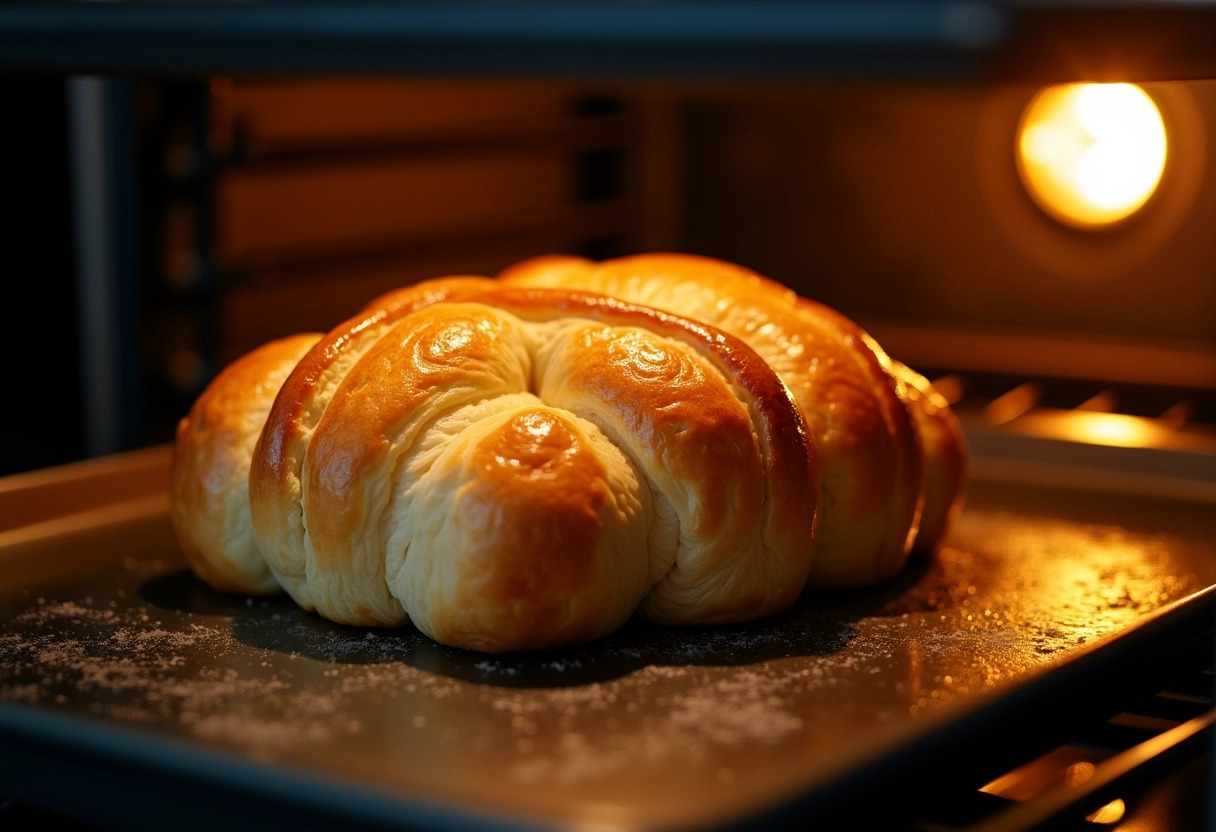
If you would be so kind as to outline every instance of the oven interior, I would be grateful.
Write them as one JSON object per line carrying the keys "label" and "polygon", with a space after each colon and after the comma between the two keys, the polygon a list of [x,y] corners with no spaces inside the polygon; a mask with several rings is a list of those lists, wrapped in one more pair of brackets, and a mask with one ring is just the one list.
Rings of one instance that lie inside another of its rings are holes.
{"label": "oven interior", "polygon": [[[489,274],[535,253],[567,252],[599,259],[639,251],[680,250],[739,262],[839,309],[869,330],[890,354],[930,377],[961,415],[973,455],[978,507],[992,514],[1105,493],[1123,512],[1171,518],[1158,532],[1186,536],[1200,581],[1211,563],[1211,505],[1216,499],[1216,86],[1212,71],[1154,74],[1142,86],[1161,111],[1170,147],[1159,186],[1140,211],[1105,228],[1074,228],[1036,205],[1019,175],[1014,149],[1023,112],[1047,81],[1099,80],[1083,73],[1043,79],[1028,71],[960,81],[892,70],[860,79],[810,71],[795,79],[691,78],[676,72],[638,79],[443,73],[227,71],[220,60],[212,71],[90,75],[18,74],[0,77],[0,91],[29,127],[0,136],[17,188],[6,209],[12,262],[3,313],[6,371],[35,407],[5,409],[2,474],[30,474],[4,497],[24,513],[0,533],[154,497],[164,472],[163,444],[196,395],[225,363],[272,337],[331,326],[386,289],[441,274]],[[864,769],[820,804],[808,796],[738,821],[776,828],[813,817],[849,826],[841,811],[872,786],[893,797],[870,818],[874,828],[942,829],[1131,828],[1154,812],[1184,830],[1211,822],[1211,593],[1158,624],[1158,635],[1074,666],[1083,702],[1053,712],[1035,709],[1064,696],[1051,680],[983,713],[984,744],[1008,746],[973,773],[965,719],[915,743],[918,756]],[[10,769],[5,774],[21,786],[7,817],[35,829],[55,800]],[[892,785],[916,767],[932,764],[951,774],[937,799]],[[412,819],[424,828],[456,828],[470,817],[420,813]],[[53,546],[8,541],[21,563],[64,544],[56,531]],[[1029,742],[1007,729],[1051,712]],[[114,811],[73,811],[80,822],[119,821]],[[115,762],[74,747],[76,768]],[[153,829],[159,816],[148,807],[125,816]],[[58,480],[36,469],[83,463]],[[190,778],[166,786],[166,796],[198,788]],[[1141,684],[1127,669],[1151,667]]]}
{"label": "oven interior", "polygon": [[[272,337],[329,327],[384,290],[430,276],[491,273],[538,252],[566,252],[601,258],[641,251],[677,250],[734,260],[838,308],[868,329],[891,354],[934,379],[974,430],[989,432],[1133,447],[1168,468],[1173,451],[1210,451],[1216,412],[1216,234],[1210,132],[1216,116],[1216,84],[1210,81],[1145,84],[1162,111],[1171,144],[1161,184],[1143,209],[1109,228],[1077,229],[1054,219],[1033,203],[1015,168],[1018,120],[1040,86],[1022,83],[947,85],[876,83],[716,86],[345,77],[220,77],[184,81],[6,81],[14,103],[28,102],[43,131],[4,139],[32,160],[19,176],[28,198],[13,203],[14,271],[38,304],[59,309],[54,338],[40,337],[48,320],[9,304],[5,329],[13,373],[49,407],[6,414],[5,471],[10,472],[168,441],[176,421],[220,366]],[[48,376],[15,347],[34,339],[63,372]]]}

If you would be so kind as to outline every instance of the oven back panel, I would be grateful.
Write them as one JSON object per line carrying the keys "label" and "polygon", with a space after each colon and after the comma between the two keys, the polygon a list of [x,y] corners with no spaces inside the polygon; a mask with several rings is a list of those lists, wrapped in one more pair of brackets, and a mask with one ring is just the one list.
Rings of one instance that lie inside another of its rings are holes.
{"label": "oven back panel", "polygon": [[745,263],[837,308],[865,323],[912,322],[929,327],[1087,336],[1096,339],[1216,346],[1216,82],[1196,82],[1145,85],[1163,113],[1170,143],[1162,185],[1142,211],[1110,229],[1086,231],[1066,227],[1036,208],[1017,177],[1014,154],[1018,120],[1038,86],[847,86],[760,93],[731,100],[693,99],[686,104],[685,237],[690,249]]}

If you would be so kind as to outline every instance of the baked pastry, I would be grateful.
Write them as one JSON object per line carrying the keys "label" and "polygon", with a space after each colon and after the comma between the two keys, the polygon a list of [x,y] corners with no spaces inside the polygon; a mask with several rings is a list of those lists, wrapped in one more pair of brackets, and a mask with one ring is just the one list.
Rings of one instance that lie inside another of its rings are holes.
{"label": "baked pastry", "polygon": [[505,270],[498,278],[508,284],[584,289],[652,306],[706,322],[744,340],[772,365],[794,394],[815,437],[820,458],[823,504],[815,560],[808,583],[818,587],[866,586],[890,578],[901,570],[914,544],[927,550],[938,546],[962,501],[965,448],[957,420],[927,380],[888,358],[877,343],[845,316],[739,266],[708,258],[678,254],[646,254],[597,263],[579,257],[547,256],[528,260]]}
{"label": "baked pastry", "polygon": [[322,336],[317,332],[274,340],[236,360],[215,377],[177,426],[170,472],[170,518],[181,546],[194,572],[211,586],[224,591],[256,595],[276,594],[282,591],[256,543],[251,527],[248,484],[250,466],[255,446],[277,392],[299,360]]}
{"label": "baked pastry", "polygon": [[961,425],[946,399],[934,389],[928,379],[899,362],[892,361],[893,370],[904,383],[904,397],[917,426],[925,457],[924,504],[914,549],[933,550],[944,540],[957,515],[961,512],[965,491],[967,450]]}
{"label": "baked pastry", "polygon": [[756,619],[788,607],[804,587],[866,586],[897,574],[913,547],[937,547],[962,504],[966,451],[958,421],[928,380],[891,358],[851,320],[743,268],[706,258],[658,253],[598,263],[564,255],[530,259],[494,277],[447,277],[388,293],[327,334],[295,335],[255,350],[219,374],[178,427],[171,482],[172,520],[194,572],[218,589],[255,594],[285,589],[300,605],[344,624],[391,626],[411,621],[441,643],[485,651],[533,649],[589,641],[613,631],[635,612],[668,625]]}
{"label": "baked pastry", "polygon": [[[451,278],[392,293],[323,337],[304,353],[281,385],[252,453],[248,478],[251,531],[271,575],[300,605],[341,623],[391,626],[411,621],[441,643],[485,651],[533,649],[593,640],[619,627],[634,612],[668,625],[750,620],[785,609],[799,595],[812,561],[819,489],[815,449],[797,405],[772,368],[744,342],[699,322],[601,296],[561,290],[509,288],[483,278]],[[207,477],[207,460],[186,417],[175,454],[174,482]],[[255,425],[263,413],[216,381],[196,403],[195,411],[232,408],[232,420]],[[176,526],[187,548],[206,525],[184,521]],[[274,386],[282,365],[271,374],[244,383]],[[184,499],[174,513],[189,517],[195,504]],[[206,581],[215,571],[206,561],[194,569]],[[235,580],[220,588],[252,591]]]}
{"label": "baked pastry", "polygon": [[305,391],[320,391],[321,397],[331,395],[360,357],[401,319],[415,310],[448,300],[457,300],[491,289],[497,284],[485,277],[452,277],[423,282],[379,297],[359,314],[333,328],[299,361],[285,381],[285,389],[266,418],[248,470],[252,531],[266,564],[282,588],[308,610],[315,607],[303,557],[307,533],[301,514],[305,452],[324,410],[324,405],[305,395]]}
{"label": "baked pastry", "polygon": [[[223,591],[253,595],[268,595],[282,592],[281,577],[275,574],[254,537],[249,496],[249,475],[256,446],[276,396],[290,374],[311,373],[327,379],[321,369],[342,363],[351,351],[350,340],[358,334],[380,331],[390,322],[418,306],[431,304],[461,292],[481,291],[494,284],[486,278],[455,278],[426,282],[382,296],[377,304],[325,337],[318,333],[300,334],[272,341],[235,360],[214,378],[177,426],[170,472],[170,520],[192,570],[208,584]],[[297,460],[281,457],[274,447],[274,464],[288,471]],[[300,422],[309,428],[306,414]]]}

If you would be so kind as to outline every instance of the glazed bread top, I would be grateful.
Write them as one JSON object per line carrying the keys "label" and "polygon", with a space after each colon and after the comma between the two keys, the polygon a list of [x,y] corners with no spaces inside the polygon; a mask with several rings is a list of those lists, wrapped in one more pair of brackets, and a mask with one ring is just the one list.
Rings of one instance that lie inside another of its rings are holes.
{"label": "glazed bread top", "polygon": [[178,428],[171,474],[172,522],[195,573],[216,588],[255,595],[284,589],[302,606],[343,624],[392,626],[411,621],[446,644],[495,653],[587,642],[613,631],[635,612],[667,625],[754,620],[789,607],[804,587],[864,586],[899,572],[912,546],[938,546],[961,505],[967,457],[961,429],[949,406],[925,378],[889,358],[870,337],[846,317],[738,266],[688,255],[644,255],[599,263],[567,256],[527,260],[495,278],[450,276],[387,293],[329,332],[281,338],[236,361],[213,381]]}
{"label": "glazed bread top", "polygon": [[915,549],[934,550],[944,539],[962,509],[966,485],[968,451],[963,430],[957,417],[946,400],[925,377],[899,362],[893,362],[895,372],[905,383],[905,399],[915,420],[925,456],[924,506]]}
{"label": "glazed bread top", "polygon": [[248,478],[254,448],[278,390],[302,356],[322,337],[318,332],[274,340],[237,359],[212,380],[177,427],[170,473],[170,518],[187,559],[196,573],[207,583],[224,591],[260,595],[276,593],[281,589],[254,540],[250,519]]}
{"label": "glazed bread top", "polygon": [[[821,466],[823,505],[815,562],[808,582],[817,587],[863,586],[890,578],[902,568],[914,542],[929,549],[937,545],[961,499],[962,478],[954,459],[936,459],[927,467],[924,453],[961,451],[961,435],[951,415],[931,415],[919,390],[908,390],[908,381],[875,341],[848,318],[777,283],[738,266],[713,259],[680,254],[648,254],[595,263],[578,257],[545,256],[514,265],[498,276],[507,284],[579,288],[649,305],[701,320],[743,339],[774,368],[793,393],[817,442]],[[932,535],[917,537],[926,492],[935,494],[926,523]],[[938,440],[927,444],[918,434],[921,421],[931,422]],[[930,469],[936,478],[931,489],[925,475]]]}
{"label": "glazed bread top", "polygon": [[400,319],[416,309],[449,299],[457,299],[494,287],[493,281],[482,277],[452,277],[430,280],[382,295],[366,306],[363,311],[330,330],[302,357],[285,379],[259,437],[248,472],[252,530],[263,557],[278,583],[304,606],[311,609],[310,590],[298,553],[304,548],[305,530],[301,522],[300,503],[302,490],[301,473],[308,441],[324,410],[323,402],[367,349]]}
{"label": "glazed bread top", "polygon": [[276,397],[253,455],[249,478],[252,528],[271,572],[298,603],[333,620],[349,624],[392,625],[412,621],[443,643],[486,651],[532,649],[591,640],[618,628],[635,610],[660,623],[707,623],[753,619],[788,607],[800,592],[812,560],[818,500],[816,454],[797,405],[772,369],[746,344],[707,325],[607,298],[566,291],[504,288],[486,279],[458,278],[379,298],[373,308],[327,334],[300,359]]}

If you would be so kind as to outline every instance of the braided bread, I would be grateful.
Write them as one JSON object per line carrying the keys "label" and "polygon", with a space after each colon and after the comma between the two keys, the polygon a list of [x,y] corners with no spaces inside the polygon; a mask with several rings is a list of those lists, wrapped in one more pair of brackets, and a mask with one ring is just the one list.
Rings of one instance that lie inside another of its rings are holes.
{"label": "braided bread", "polygon": [[170,472],[170,516],[183,550],[194,572],[211,586],[224,591],[259,595],[276,594],[282,590],[253,537],[249,500],[249,474],[254,448],[279,389],[299,360],[322,336],[312,332],[270,342],[231,363],[212,382],[177,426]]}
{"label": "braided bread", "polygon": [[[603,296],[562,289],[512,288],[486,278],[448,278],[386,295],[332,332],[264,346],[216,378],[179,426],[172,473],[173,524],[199,577],[229,591],[265,592],[271,577],[302,606],[343,624],[392,626],[410,621],[439,642],[488,652],[534,649],[593,640],[616,629],[634,612],[666,624],[741,622],[789,607],[804,586],[812,561],[819,496],[817,453],[799,407],[772,367],[743,341],[701,322]],[[229,488],[199,489],[214,468]],[[243,389],[271,390],[285,377],[272,403]],[[242,466],[248,470],[247,514],[239,484]],[[244,426],[237,432],[207,427],[226,420]]]}
{"label": "braided bread", "polygon": [[744,340],[776,370],[793,393],[814,435],[820,458],[823,506],[815,560],[808,583],[820,587],[866,586],[888,579],[902,569],[913,547],[930,550],[938,546],[962,504],[966,450],[962,430],[947,404],[925,378],[887,357],[879,345],[853,322],[824,305],[799,297],[788,288],[735,265],[708,258],[677,254],[647,254],[596,263],[578,257],[548,256],[525,261],[502,272],[498,279],[509,284],[583,289],[653,306],[706,322]]}

